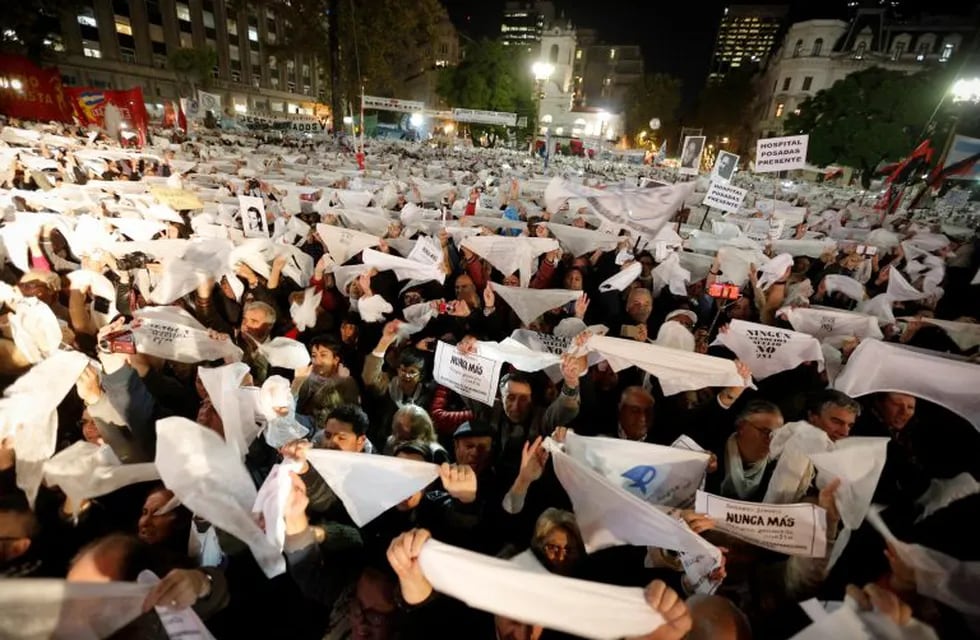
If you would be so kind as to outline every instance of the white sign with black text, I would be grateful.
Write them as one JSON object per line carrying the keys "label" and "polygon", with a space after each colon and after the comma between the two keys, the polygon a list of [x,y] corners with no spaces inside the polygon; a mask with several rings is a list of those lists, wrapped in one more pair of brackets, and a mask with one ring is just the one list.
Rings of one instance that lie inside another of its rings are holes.
{"label": "white sign with black text", "polygon": [[770,550],[789,555],[808,557],[823,557],[826,552],[826,511],[815,504],[804,503],[788,504],[773,504],[739,501],[700,491],[696,495],[695,512],[706,514],[715,521],[717,530]]}
{"label": "white sign with black text", "polygon": [[716,208],[723,211],[733,213],[739,211],[747,192],[747,190],[732,186],[729,184],[716,180],[711,180],[708,191],[702,202],[703,206]]}
{"label": "white sign with black text", "polygon": [[758,173],[800,169],[805,168],[809,135],[803,135],[758,139],[757,144],[754,172]]}
{"label": "white sign with black text", "polygon": [[461,395],[478,401],[489,406],[493,406],[497,392],[497,388],[502,362],[475,354],[464,354],[453,346],[441,341],[437,344],[433,375],[437,382]]}

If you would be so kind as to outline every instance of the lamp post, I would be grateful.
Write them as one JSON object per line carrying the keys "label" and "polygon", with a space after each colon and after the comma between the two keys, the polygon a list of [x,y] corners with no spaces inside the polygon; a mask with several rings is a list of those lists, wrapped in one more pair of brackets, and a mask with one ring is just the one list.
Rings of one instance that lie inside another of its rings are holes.
{"label": "lamp post", "polygon": [[539,135],[542,115],[541,112],[542,102],[545,95],[545,85],[555,70],[554,64],[542,61],[533,62],[531,69],[536,83],[536,107],[537,111],[535,121],[535,129],[532,147],[533,149]]}
{"label": "lamp post", "polygon": [[948,135],[944,145],[943,153],[940,157],[944,167],[946,159],[954,139],[961,110],[967,103],[980,104],[980,77],[973,78],[962,78],[957,80],[950,89],[950,94],[953,105],[951,121]]}

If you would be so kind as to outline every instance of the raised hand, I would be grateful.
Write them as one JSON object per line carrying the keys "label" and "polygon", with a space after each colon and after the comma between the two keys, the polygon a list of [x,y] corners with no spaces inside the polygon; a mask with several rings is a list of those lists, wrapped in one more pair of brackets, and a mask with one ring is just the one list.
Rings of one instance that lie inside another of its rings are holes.
{"label": "raised hand", "polygon": [[471,467],[467,465],[451,465],[443,462],[439,469],[439,475],[445,490],[454,498],[465,504],[473,503],[476,499],[477,487],[477,476]]}

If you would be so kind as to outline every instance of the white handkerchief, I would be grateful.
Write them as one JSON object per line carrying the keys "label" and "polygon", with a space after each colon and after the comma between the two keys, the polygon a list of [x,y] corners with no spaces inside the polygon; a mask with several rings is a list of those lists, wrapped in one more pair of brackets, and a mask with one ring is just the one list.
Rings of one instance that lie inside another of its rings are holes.
{"label": "white handkerchief", "polygon": [[423,546],[419,561],[424,575],[436,591],[465,602],[469,606],[524,623],[587,638],[607,640],[649,634],[664,623],[663,618],[646,603],[642,589],[634,587],[622,587],[558,576],[526,568],[517,563],[490,557],[430,540]]}
{"label": "white handkerchief", "polygon": [[810,455],[815,453],[833,450],[833,443],[824,431],[803,420],[786,424],[775,432],[770,445],[770,457],[778,459],[765,495],[762,501],[767,503],[782,504],[798,502],[810,487],[813,471]]}
{"label": "white handkerchief", "polygon": [[317,319],[316,311],[321,302],[322,296],[322,292],[318,292],[312,287],[305,290],[302,302],[298,304],[294,301],[290,306],[290,315],[296,325],[298,330],[302,332],[316,325]]}
{"label": "white handkerchief", "polygon": [[305,345],[291,338],[280,336],[258,346],[258,351],[264,355],[271,366],[295,370],[304,367],[310,363],[310,356]]}
{"label": "white handkerchief", "polygon": [[722,344],[730,349],[748,366],[754,377],[761,380],[780,372],[792,369],[805,362],[816,361],[820,372],[824,369],[824,356],[819,343],[813,336],[772,326],[737,320],[731,321],[726,332],[720,332],[714,344]]}
{"label": "white handkerchief", "polygon": [[907,393],[939,404],[956,413],[980,429],[980,394],[976,394],[980,386],[980,366],[970,362],[943,357],[935,352],[905,347],[879,341],[864,341],[855,349],[833,387],[853,397],[884,391]]}
{"label": "white handkerchief", "polygon": [[17,486],[24,491],[32,508],[43,473],[43,463],[53,455],[56,446],[58,422],[57,407],[72,388],[90,361],[83,353],[72,351],[57,351],[22,375],[4,391],[4,396],[0,401],[0,438],[12,436],[16,453],[16,474]]}
{"label": "white handkerchief", "polygon": [[198,374],[212,404],[221,419],[226,442],[240,453],[242,459],[259,432],[255,419],[255,408],[248,400],[241,383],[249,371],[248,365],[239,362],[214,368],[199,367]]}
{"label": "white handkerchief", "polygon": [[810,459],[817,471],[817,486],[822,489],[835,478],[841,478],[842,483],[835,493],[835,501],[842,520],[846,527],[855,530],[859,528],[870,507],[872,499],[885,463],[888,438],[852,437],[838,440],[831,451],[818,452],[809,454]]}
{"label": "white handkerchief", "polygon": [[218,434],[207,428],[180,417],[172,417],[157,421],[157,447],[155,463],[166,486],[192,511],[247,544],[266,576],[270,578],[285,572],[285,562],[280,552],[268,539],[252,518],[251,511],[257,497],[257,491],[236,449],[227,445]]}
{"label": "white handkerchief", "polygon": [[[154,609],[158,616],[165,633],[170,638],[179,638],[183,640],[214,640],[214,638],[192,607],[179,610],[157,605]],[[155,585],[160,582],[159,577],[149,570],[144,570],[136,577],[139,585]]]}
{"label": "white handkerchief", "polygon": [[565,442],[565,449],[568,454],[604,476],[609,482],[654,505],[681,506],[690,504],[704,476],[709,459],[708,454],[652,444],[605,437],[585,437],[569,432]]}
{"label": "white handkerchief", "polygon": [[83,500],[105,495],[127,485],[159,479],[159,474],[153,463],[122,464],[107,445],[100,446],[84,441],[77,441],[52,457],[44,463],[44,479],[49,486],[58,486],[69,497],[76,512]]}
{"label": "white handkerchief", "polygon": [[669,287],[669,291],[674,295],[687,296],[687,285],[691,279],[691,272],[680,266],[680,255],[673,251],[667,258],[651,271],[653,282],[653,291],[656,296],[665,285]]}
{"label": "white handkerchief", "polygon": [[440,263],[422,263],[412,259],[402,258],[371,249],[365,249],[362,254],[363,264],[382,270],[393,270],[399,280],[405,280],[414,279],[422,282],[434,280],[442,284],[445,279],[445,274]]}
{"label": "white handkerchief", "polygon": [[385,314],[393,312],[393,307],[380,294],[375,294],[371,296],[358,299],[357,310],[363,320],[369,323],[378,322],[384,319]]}
{"label": "white handkerchief", "polygon": [[606,251],[612,251],[617,247],[620,238],[608,233],[553,223],[547,223],[547,228],[556,237],[563,247],[575,257],[579,257],[597,250]]}
{"label": "white handkerchief", "polygon": [[477,343],[477,354],[494,360],[509,362],[520,371],[533,372],[548,368],[561,362],[561,356],[535,351],[511,338],[506,338],[499,343],[495,342],[481,341]]}
{"label": "white handkerchief", "polygon": [[762,274],[758,282],[759,286],[764,292],[774,283],[781,278],[794,263],[793,256],[788,253],[783,253],[776,256],[763,266],[761,270]]}
{"label": "white handkerchief", "polygon": [[29,362],[36,364],[57,351],[63,339],[61,328],[57,318],[49,306],[35,298],[29,297],[20,300],[16,305],[14,313],[8,315],[13,340],[17,348]]}
{"label": "white handkerchief", "polygon": [[398,504],[418,491],[423,490],[438,477],[438,465],[396,457],[318,449],[307,452],[307,461],[313,466],[343,503],[355,524],[362,527],[388,509]]}
{"label": "white handkerchief", "polygon": [[342,264],[368,247],[377,247],[380,241],[379,237],[347,228],[324,224],[316,224],[316,231],[325,244],[329,253],[337,264]]}
{"label": "white handkerchief", "polygon": [[560,307],[582,296],[582,291],[563,289],[531,289],[524,287],[510,287],[493,283],[489,283],[495,293],[504,299],[525,325],[531,323],[547,311]]}
{"label": "white handkerchief", "polygon": [[879,327],[877,318],[869,315],[843,311],[824,307],[792,308],[787,307],[780,310],[778,314],[786,318],[794,330],[808,334],[822,340],[829,337],[848,336],[863,338],[882,339],[883,335]]}
{"label": "white handkerchief", "polygon": [[888,296],[895,302],[919,300],[927,297],[931,294],[920,291],[911,285],[904,277],[898,269],[894,268],[890,268],[887,289]]}
{"label": "white handkerchief", "polygon": [[867,297],[867,293],[863,284],[851,277],[835,274],[824,277],[825,288],[828,294],[839,292],[852,299],[858,302],[864,301]]}
{"label": "white handkerchief", "polygon": [[634,262],[614,275],[608,278],[599,285],[600,292],[606,292],[614,290],[622,291],[641,275],[642,269],[642,265],[638,262]]}
{"label": "white handkerchief", "polygon": [[287,460],[279,464],[274,465],[259,490],[252,508],[253,515],[262,514],[264,521],[265,534],[270,543],[281,552],[285,539],[285,511],[292,487],[290,472],[299,473],[302,465],[296,460]]}
{"label": "white handkerchief", "polygon": [[708,387],[722,387],[745,386],[745,382],[738,373],[734,362],[720,358],[624,339],[602,336],[593,336],[588,343],[589,350],[602,353],[615,371],[620,371],[630,366],[635,366],[657,377],[665,395],[673,395],[680,392]]}
{"label": "white handkerchief", "polygon": [[527,287],[531,279],[532,260],[538,255],[559,249],[558,241],[552,239],[542,238],[487,236],[472,236],[464,239],[460,245],[471,250],[485,259],[505,276],[510,275],[519,270],[521,286]]}

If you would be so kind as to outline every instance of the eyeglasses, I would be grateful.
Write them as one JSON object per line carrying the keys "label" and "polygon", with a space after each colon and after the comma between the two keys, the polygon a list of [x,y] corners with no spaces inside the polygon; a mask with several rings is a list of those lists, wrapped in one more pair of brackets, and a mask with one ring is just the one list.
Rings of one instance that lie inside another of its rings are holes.
{"label": "eyeglasses", "polygon": [[757,426],[751,423],[746,423],[750,427],[757,432],[763,437],[771,441],[774,436],[775,430]]}
{"label": "eyeglasses", "polygon": [[544,546],[544,550],[547,555],[559,558],[562,558],[575,555],[576,553],[575,549],[571,547],[547,543]]}
{"label": "eyeglasses", "polygon": [[351,611],[354,617],[364,620],[369,627],[376,628],[383,627],[388,621],[389,615],[384,613],[369,609],[365,609],[361,603],[355,597],[351,601]]}

